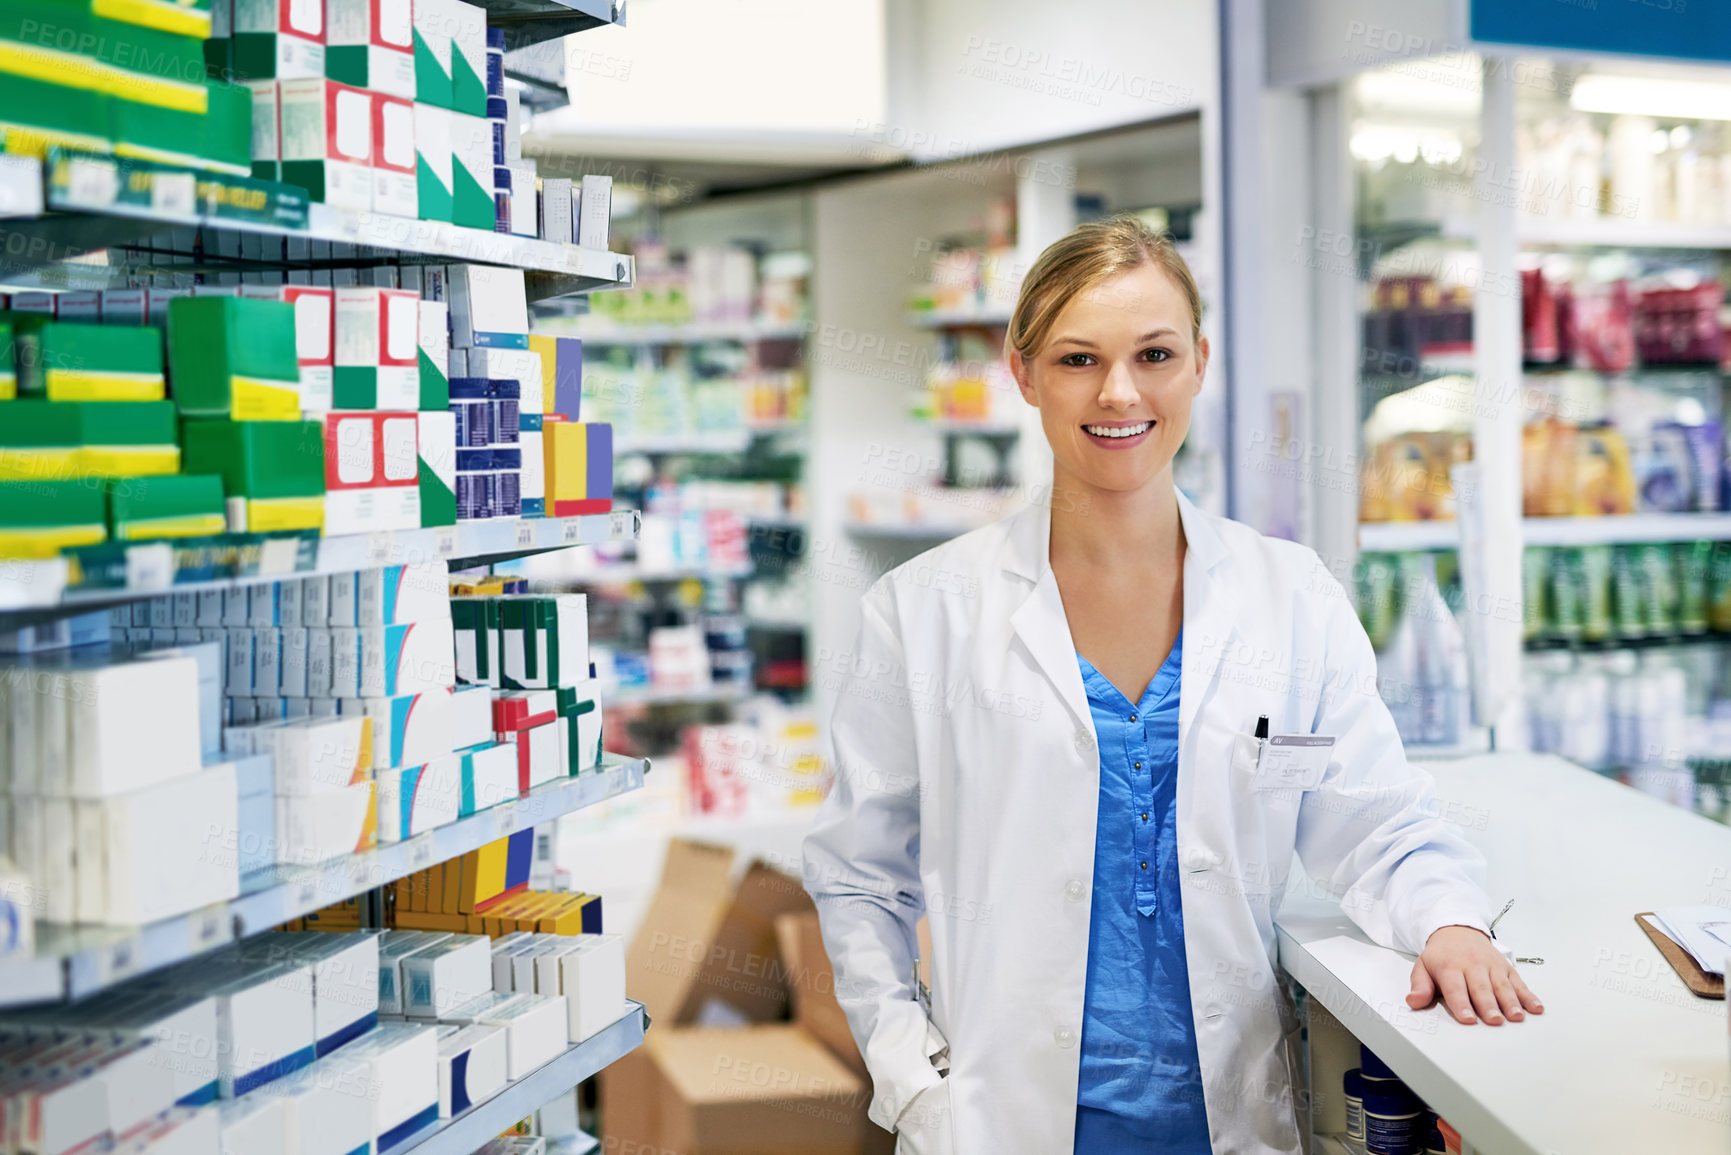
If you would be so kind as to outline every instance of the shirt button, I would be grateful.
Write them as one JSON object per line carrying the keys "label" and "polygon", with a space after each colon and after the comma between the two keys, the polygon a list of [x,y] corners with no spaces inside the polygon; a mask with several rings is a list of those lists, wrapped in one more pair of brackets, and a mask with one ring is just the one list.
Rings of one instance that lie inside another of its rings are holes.
{"label": "shirt button", "polygon": [[1146,811],[1141,814],[1141,820],[1145,822],[1149,820],[1149,815]]}
{"label": "shirt button", "polygon": [[1082,753],[1086,753],[1090,751],[1093,744],[1093,740],[1091,735],[1084,731],[1078,731],[1074,740],[1075,748]]}
{"label": "shirt button", "polygon": [[1070,1048],[1075,1042],[1075,1033],[1069,1027],[1058,1027],[1054,1033],[1054,1040],[1060,1048]]}
{"label": "shirt button", "polygon": [[1134,763],[1134,768],[1140,769],[1142,765],[1139,761]]}
{"label": "shirt button", "polygon": [[1067,898],[1073,902],[1079,902],[1083,894],[1083,887],[1079,880],[1072,880],[1065,886],[1065,893]]}
{"label": "shirt button", "polygon": [[1130,715],[1128,720],[1131,722],[1137,721],[1137,716],[1134,714]]}
{"label": "shirt button", "polygon": [[1140,862],[1140,868],[1145,871],[1148,867],[1147,861]]}

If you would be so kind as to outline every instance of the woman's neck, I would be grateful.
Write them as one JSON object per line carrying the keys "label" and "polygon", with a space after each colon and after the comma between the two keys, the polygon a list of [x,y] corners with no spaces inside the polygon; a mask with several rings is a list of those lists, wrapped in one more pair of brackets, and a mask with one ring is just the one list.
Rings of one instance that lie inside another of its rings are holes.
{"label": "woman's neck", "polygon": [[1170,466],[1134,491],[1110,491],[1087,485],[1059,472],[1054,478],[1049,554],[1053,564],[1069,564],[1118,570],[1169,563],[1182,556],[1184,535]]}

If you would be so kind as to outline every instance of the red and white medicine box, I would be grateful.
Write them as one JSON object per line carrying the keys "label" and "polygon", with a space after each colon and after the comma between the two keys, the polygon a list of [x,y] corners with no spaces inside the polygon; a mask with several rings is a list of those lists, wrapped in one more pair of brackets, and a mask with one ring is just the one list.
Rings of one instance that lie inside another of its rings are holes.
{"label": "red and white medicine box", "polygon": [[418,216],[418,180],[415,141],[415,110],[412,100],[400,100],[381,95],[374,95],[374,180],[373,207],[375,212],[414,219]]}
{"label": "red and white medicine box", "polygon": [[295,339],[299,369],[301,408],[308,413],[329,411],[333,405],[334,332],[334,290],[328,287],[301,285],[285,285],[280,288],[280,299],[294,305]]}
{"label": "red and white medicine box", "polygon": [[417,420],[414,414],[336,411],[325,415],[326,504],[324,533],[330,535],[420,527]]}
{"label": "red and white medicine box", "polygon": [[337,207],[365,211],[372,209],[373,179],[373,114],[374,94],[325,79],[282,80],[278,85],[279,100],[281,180],[306,187],[312,199]]}
{"label": "red and white medicine box", "polygon": [[334,407],[338,409],[416,411],[420,402],[418,325],[420,296],[413,290],[397,290],[366,286],[348,286],[335,289],[335,356]]}

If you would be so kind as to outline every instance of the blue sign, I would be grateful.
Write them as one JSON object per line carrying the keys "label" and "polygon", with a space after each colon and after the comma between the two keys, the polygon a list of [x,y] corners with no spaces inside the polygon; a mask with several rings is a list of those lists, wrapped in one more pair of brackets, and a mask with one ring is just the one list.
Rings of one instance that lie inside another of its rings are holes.
{"label": "blue sign", "polygon": [[1718,62],[1731,61],[1731,4],[1723,0],[1471,0],[1470,35],[1474,41],[1538,47]]}

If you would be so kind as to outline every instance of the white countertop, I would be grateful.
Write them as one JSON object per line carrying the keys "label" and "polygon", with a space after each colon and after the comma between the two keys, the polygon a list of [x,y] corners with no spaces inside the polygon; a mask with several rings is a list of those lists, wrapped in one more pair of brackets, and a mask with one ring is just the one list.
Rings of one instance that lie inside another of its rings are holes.
{"label": "white countertop", "polygon": [[1516,904],[1499,926],[1499,938],[1520,955],[1543,957],[1544,965],[1520,968],[1547,1011],[1498,1028],[1458,1025],[1438,1007],[1416,1014],[1405,1008],[1412,958],[1373,946],[1332,904],[1293,893],[1278,918],[1281,965],[1477,1148],[1498,1155],[1722,1155],[1731,1150],[1731,1071],[1726,1002],[1694,998],[1635,923],[1633,914],[1660,906],[1731,905],[1731,829],[1618,785],[1552,756],[1505,754],[1426,763],[1436,778],[1444,815],[1457,822],[1488,859],[1487,888],[1496,910],[1510,897]]}

